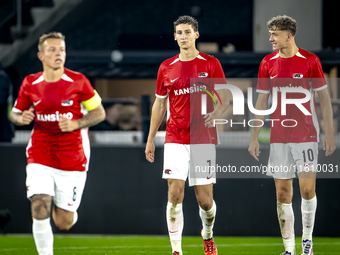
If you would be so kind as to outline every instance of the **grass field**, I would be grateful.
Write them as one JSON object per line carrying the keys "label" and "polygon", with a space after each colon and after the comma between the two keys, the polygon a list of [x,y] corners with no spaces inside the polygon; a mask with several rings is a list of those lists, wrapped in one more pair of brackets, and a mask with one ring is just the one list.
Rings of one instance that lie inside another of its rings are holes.
{"label": "grass field", "polygon": [[[72,254],[79,255],[98,254],[102,255],[117,254],[122,254],[126,255],[133,254],[171,254],[169,238],[165,236],[100,236],[62,235],[56,235],[54,241],[54,255],[59,255],[63,254],[72,255]],[[274,254],[279,255],[283,250],[282,239],[274,237],[265,238],[239,237],[235,238],[231,237],[215,237],[215,241],[220,255],[245,254],[262,254],[260,255]],[[7,235],[5,236],[0,236],[0,255],[37,255],[32,236],[28,235]],[[340,254],[340,238],[320,238],[314,237],[314,254],[319,255],[323,254],[328,255]],[[204,255],[203,246],[200,237],[183,237],[183,252],[187,255]],[[301,247],[301,239],[297,239],[297,254],[300,254],[299,250]]]}

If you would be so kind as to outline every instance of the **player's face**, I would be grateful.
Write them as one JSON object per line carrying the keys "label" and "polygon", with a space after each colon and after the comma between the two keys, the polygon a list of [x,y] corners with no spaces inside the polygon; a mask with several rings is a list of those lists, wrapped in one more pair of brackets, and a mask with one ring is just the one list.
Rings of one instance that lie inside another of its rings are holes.
{"label": "player's face", "polygon": [[66,58],[66,54],[65,41],[61,39],[55,39],[51,38],[46,40],[45,40],[43,44],[43,52],[39,52],[38,55],[43,64],[55,70],[55,69],[59,69],[64,67],[65,60]]}
{"label": "player's face", "polygon": [[287,47],[288,45],[289,39],[291,35],[289,32],[285,31],[273,30],[269,30],[269,34],[270,36],[269,41],[272,43],[273,51],[280,50]]}
{"label": "player's face", "polygon": [[195,47],[195,41],[199,36],[199,35],[198,31],[195,32],[191,25],[187,24],[181,24],[177,26],[176,25],[176,30],[174,34],[175,39],[181,49],[189,49],[193,47]]}

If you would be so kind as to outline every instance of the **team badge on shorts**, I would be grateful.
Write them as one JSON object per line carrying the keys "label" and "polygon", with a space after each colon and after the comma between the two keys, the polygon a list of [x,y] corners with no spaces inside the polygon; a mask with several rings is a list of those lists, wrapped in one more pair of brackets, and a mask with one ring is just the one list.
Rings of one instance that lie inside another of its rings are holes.
{"label": "team badge on shorts", "polygon": [[173,172],[169,169],[165,169],[164,172],[166,174],[171,175],[172,173]]}

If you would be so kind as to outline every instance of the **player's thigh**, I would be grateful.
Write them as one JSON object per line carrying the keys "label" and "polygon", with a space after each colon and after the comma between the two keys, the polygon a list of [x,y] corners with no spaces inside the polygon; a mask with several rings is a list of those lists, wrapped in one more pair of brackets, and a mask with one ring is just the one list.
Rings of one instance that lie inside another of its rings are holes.
{"label": "player's thigh", "polygon": [[[308,178],[299,178],[299,181],[300,193],[303,198],[307,200],[311,199],[315,196],[316,180],[315,178],[310,178],[306,177]],[[303,174],[302,172],[301,174]]]}
{"label": "player's thigh", "polygon": [[54,186],[55,188],[54,178],[54,174],[49,167],[39,164],[32,163],[27,165],[26,170],[26,180],[27,198],[34,196],[32,195],[43,194],[50,196],[54,196],[55,195],[55,191]]}
{"label": "player's thigh", "polygon": [[212,207],[213,203],[213,184],[209,184],[205,185],[198,185],[194,186],[196,198],[198,203],[204,210],[208,210]]}
{"label": "player's thigh", "polygon": [[214,144],[195,144],[190,146],[190,159],[189,182],[189,186],[194,186],[207,185],[216,183],[216,148]]}
{"label": "player's thigh", "polygon": [[76,212],[80,204],[87,176],[87,171],[66,171],[55,169],[56,173],[55,181],[56,185],[55,195],[54,200],[55,205],[59,208],[65,210],[65,211]]}
{"label": "player's thigh", "polygon": [[163,173],[162,178],[165,179],[176,179],[186,181],[188,174],[190,158],[190,149],[189,145],[184,144],[180,144],[168,143],[164,145],[164,158]]}
{"label": "player's thigh", "polygon": [[294,159],[291,152],[290,148],[287,144],[281,143],[274,143],[270,144],[270,150],[268,164],[268,168],[267,175],[272,177],[276,179],[291,179],[296,177],[296,169]]}
{"label": "player's thigh", "polygon": [[57,226],[60,228],[64,229],[68,229],[72,226],[74,217],[74,212],[62,209],[57,206],[54,206],[53,211],[53,218],[56,225]]}

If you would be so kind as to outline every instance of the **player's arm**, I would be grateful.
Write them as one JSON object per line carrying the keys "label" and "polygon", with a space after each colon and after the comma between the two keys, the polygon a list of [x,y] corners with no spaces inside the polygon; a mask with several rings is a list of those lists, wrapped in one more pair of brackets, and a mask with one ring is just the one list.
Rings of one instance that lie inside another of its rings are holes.
{"label": "player's arm", "polygon": [[98,106],[90,111],[82,118],[77,120],[78,127],[77,128],[79,129],[88,127],[93,126],[105,120],[106,114],[103,106],[101,104]]}
{"label": "player's arm", "polygon": [[146,159],[150,162],[154,162],[154,154],[155,148],[154,143],[154,139],[156,135],[160,125],[164,117],[164,115],[166,111],[167,102],[167,98],[162,98],[156,97],[156,99],[154,103],[152,108],[152,112],[150,124],[150,128],[147,142],[145,152]]}
{"label": "player's arm", "polygon": [[97,92],[95,90],[94,92],[94,96],[87,100],[82,102],[82,105],[87,109],[88,113],[81,118],[76,120],[72,120],[62,117],[59,118],[59,126],[62,132],[71,132],[77,129],[87,128],[88,127],[93,126],[105,120],[106,114],[104,108],[101,103],[101,99]]}
{"label": "player's arm", "polygon": [[208,127],[213,127],[214,125],[214,121],[215,119],[219,119],[224,112],[226,111],[230,104],[228,97],[227,90],[225,89],[221,89],[217,91],[221,99],[222,105],[219,100],[217,100],[217,104],[213,112],[209,113],[208,113],[204,116],[205,120],[205,126]]}
{"label": "player's arm", "polygon": [[336,145],[334,136],[333,123],[333,113],[329,94],[328,93],[328,89],[326,88],[317,92],[320,100],[320,104],[321,110],[325,124],[325,135],[323,143],[323,149],[326,150],[325,154],[326,156],[330,156],[335,150],[336,149]]}
{"label": "player's arm", "polygon": [[35,116],[34,113],[34,108],[32,107],[28,110],[26,110],[22,112],[14,112],[13,109],[10,113],[10,118],[12,122],[16,125],[20,126],[25,125],[29,125],[33,120]]}
{"label": "player's arm", "polygon": [[71,120],[64,117],[60,116],[59,121],[59,128],[60,128],[62,132],[71,132],[77,129],[87,128],[88,127],[93,126],[105,120],[105,115],[106,117],[105,111],[102,105],[102,103],[95,108],[91,110],[85,115],[81,118],[76,120]]}
{"label": "player's arm", "polygon": [[[260,150],[259,152],[259,146],[258,137],[261,130],[261,127],[263,122],[265,118],[265,115],[256,115],[255,114],[254,119],[260,120],[262,121],[254,121],[254,125],[252,133],[251,137],[251,141],[248,150],[251,155],[258,161],[259,161],[258,157],[261,152]],[[269,94],[267,94],[259,93],[255,109],[260,110],[267,110],[268,108],[268,100]]]}

